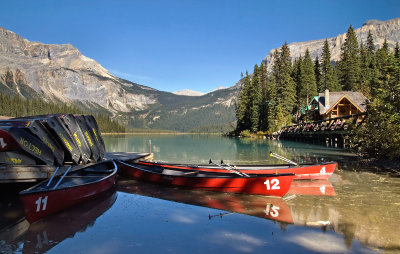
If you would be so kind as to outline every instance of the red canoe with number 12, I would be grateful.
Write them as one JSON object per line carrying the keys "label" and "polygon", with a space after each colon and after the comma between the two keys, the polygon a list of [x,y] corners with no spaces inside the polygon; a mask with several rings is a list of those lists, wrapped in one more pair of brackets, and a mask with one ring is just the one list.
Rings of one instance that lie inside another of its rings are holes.
{"label": "red canoe with number 12", "polygon": [[129,163],[121,161],[116,161],[119,169],[119,173],[136,179],[143,180],[160,184],[204,190],[235,193],[261,195],[281,197],[287,193],[291,185],[294,175],[293,173],[281,174],[253,174],[247,177],[245,176],[231,173],[211,172],[195,170],[191,171],[175,169],[169,169],[158,166],[151,166],[134,163]]}

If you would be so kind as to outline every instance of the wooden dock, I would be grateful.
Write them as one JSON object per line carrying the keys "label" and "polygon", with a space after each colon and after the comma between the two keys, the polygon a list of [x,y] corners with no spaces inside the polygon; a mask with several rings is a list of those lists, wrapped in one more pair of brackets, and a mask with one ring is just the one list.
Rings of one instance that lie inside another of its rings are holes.
{"label": "wooden dock", "polygon": [[360,125],[364,122],[367,113],[361,113],[342,117],[331,118],[323,120],[311,122],[306,122],[285,127],[279,132],[274,135],[275,138],[305,142],[325,145],[331,147],[337,147],[344,148],[349,145],[348,135],[350,130]]}
{"label": "wooden dock", "polygon": [[[49,178],[54,172],[57,166],[39,165],[12,165],[4,164],[0,166],[0,183],[13,183],[34,182],[45,179]],[[154,157],[152,153],[146,153],[124,152],[107,152],[104,157],[105,160],[113,159],[128,160],[152,160]],[[63,174],[67,168],[71,165],[65,165],[60,167],[57,173],[59,174]],[[74,167],[83,167],[91,164],[87,164],[85,165],[77,165]]]}

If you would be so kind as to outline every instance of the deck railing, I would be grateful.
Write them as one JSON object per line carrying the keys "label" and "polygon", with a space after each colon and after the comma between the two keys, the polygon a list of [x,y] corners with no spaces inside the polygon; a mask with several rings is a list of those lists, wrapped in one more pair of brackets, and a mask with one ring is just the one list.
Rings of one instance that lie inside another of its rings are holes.
{"label": "deck railing", "polygon": [[352,126],[357,126],[363,123],[366,117],[366,113],[362,113],[358,114],[354,114],[352,115],[333,118],[322,120],[311,122],[305,122],[284,127],[280,132],[281,135],[285,133],[299,133],[310,132],[331,131],[348,130]]}

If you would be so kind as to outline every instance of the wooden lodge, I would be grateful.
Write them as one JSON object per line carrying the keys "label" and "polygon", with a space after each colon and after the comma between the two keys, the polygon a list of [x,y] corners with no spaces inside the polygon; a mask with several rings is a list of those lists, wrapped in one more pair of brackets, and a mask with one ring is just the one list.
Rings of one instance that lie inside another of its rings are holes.
{"label": "wooden lodge", "polygon": [[341,117],[346,117],[352,115],[358,114],[362,114],[366,112],[366,105],[367,99],[362,93],[349,91],[331,92],[327,90],[323,93],[321,93],[313,98],[307,107],[301,110],[302,115],[308,115],[309,119],[315,121]]}
{"label": "wooden lodge", "polygon": [[302,121],[298,124],[284,127],[278,134],[278,138],[305,141],[309,141],[315,143],[325,143],[330,146],[335,146],[344,147],[346,144],[346,136],[350,126],[355,126],[361,124],[364,120],[366,113],[367,98],[362,93],[349,91],[329,92],[329,90],[326,90],[313,98],[307,107],[301,110],[303,116],[307,116],[308,121]]}
{"label": "wooden lodge", "polygon": [[366,112],[366,105],[367,99],[362,93],[358,92],[345,91],[335,92],[329,92],[329,90],[325,90],[325,93],[319,93],[319,113],[323,120],[340,117],[344,117],[356,114],[360,114]]}

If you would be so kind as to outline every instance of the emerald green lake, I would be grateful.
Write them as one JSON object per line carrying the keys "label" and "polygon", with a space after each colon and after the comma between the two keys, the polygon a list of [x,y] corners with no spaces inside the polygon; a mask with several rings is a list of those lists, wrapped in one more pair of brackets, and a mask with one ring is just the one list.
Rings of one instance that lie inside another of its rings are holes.
{"label": "emerald green lake", "polygon": [[[229,194],[174,188],[119,177],[117,189],[95,200],[30,225],[21,216],[21,209],[17,198],[3,197],[0,204],[2,222],[7,221],[7,226],[0,225],[0,253],[231,253],[400,253],[400,178],[398,174],[377,172],[358,163],[355,155],[345,150],[302,143],[260,139],[255,140],[227,138],[216,135],[110,135],[104,136],[107,152],[154,152],[154,160],[195,164],[205,164],[211,159],[218,162],[222,159],[229,164],[270,164],[284,163],[268,156],[271,151],[298,162],[338,161],[338,167],[330,180],[297,180],[291,190],[283,199],[250,195]],[[10,219],[15,218],[15,223],[9,223]]]}

